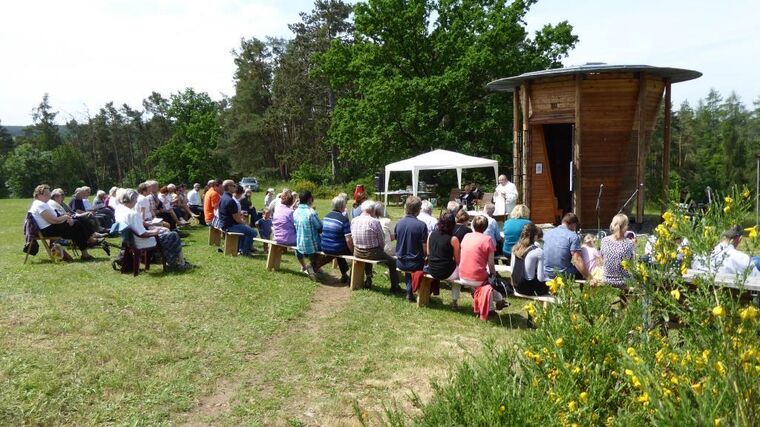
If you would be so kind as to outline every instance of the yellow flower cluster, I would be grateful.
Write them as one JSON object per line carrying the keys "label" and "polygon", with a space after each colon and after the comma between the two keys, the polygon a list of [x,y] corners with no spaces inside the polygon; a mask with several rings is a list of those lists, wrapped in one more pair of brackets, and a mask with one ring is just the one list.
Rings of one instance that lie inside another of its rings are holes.
{"label": "yellow flower cluster", "polygon": [[751,305],[747,307],[739,310],[739,316],[742,321],[756,321],[760,315],[760,310]]}
{"label": "yellow flower cluster", "polygon": [[550,291],[553,295],[557,295],[557,294],[561,288],[562,289],[565,285],[563,278],[561,276],[557,276],[546,283]]}

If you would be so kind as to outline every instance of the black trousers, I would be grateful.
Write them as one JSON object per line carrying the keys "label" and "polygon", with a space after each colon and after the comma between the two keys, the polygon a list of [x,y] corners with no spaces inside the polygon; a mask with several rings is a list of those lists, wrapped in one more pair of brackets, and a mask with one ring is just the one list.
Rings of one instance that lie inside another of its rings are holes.
{"label": "black trousers", "polygon": [[72,240],[77,247],[81,250],[85,250],[87,248],[87,244],[90,234],[84,224],[78,221],[74,221],[72,226],[66,223],[52,224],[40,230],[44,236],[54,236]]}

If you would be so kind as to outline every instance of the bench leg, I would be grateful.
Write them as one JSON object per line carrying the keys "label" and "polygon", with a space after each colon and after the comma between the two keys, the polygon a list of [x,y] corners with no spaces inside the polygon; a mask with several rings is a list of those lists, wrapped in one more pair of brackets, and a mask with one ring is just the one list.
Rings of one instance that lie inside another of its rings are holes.
{"label": "bench leg", "polygon": [[339,268],[337,258],[333,258],[332,261],[332,269],[334,270]]}
{"label": "bench leg", "polygon": [[217,229],[211,226],[209,226],[209,230],[208,243],[211,246],[219,246],[221,243],[221,232]]}
{"label": "bench leg", "polygon": [[282,247],[274,245],[269,245],[269,249],[267,259],[267,263],[266,267],[267,271],[274,271],[279,269],[281,261],[282,253]]}
{"label": "bench leg", "polygon": [[227,234],[225,238],[224,249],[224,256],[238,256],[239,237],[241,236],[235,235]]}
{"label": "bench leg", "polygon": [[352,265],[350,283],[350,289],[355,290],[359,289],[363,287],[365,272],[365,263],[357,260],[353,260]]}
{"label": "bench leg", "polygon": [[423,276],[422,280],[418,289],[417,296],[417,307],[425,307],[429,304],[431,292],[431,287],[432,279],[427,277]]}

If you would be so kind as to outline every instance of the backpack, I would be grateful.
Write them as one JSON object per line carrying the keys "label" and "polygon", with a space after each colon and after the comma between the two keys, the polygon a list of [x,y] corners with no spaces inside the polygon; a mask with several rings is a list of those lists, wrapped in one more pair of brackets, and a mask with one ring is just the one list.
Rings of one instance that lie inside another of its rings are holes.
{"label": "backpack", "polygon": [[132,251],[128,250],[124,244],[122,244],[122,247],[116,257],[112,262],[112,268],[116,271],[118,271],[124,274],[133,274],[134,272],[133,256]]}
{"label": "backpack", "polygon": [[496,272],[488,277],[488,283],[498,292],[505,298],[509,295],[514,295],[515,291],[513,287],[511,282],[506,281]]}

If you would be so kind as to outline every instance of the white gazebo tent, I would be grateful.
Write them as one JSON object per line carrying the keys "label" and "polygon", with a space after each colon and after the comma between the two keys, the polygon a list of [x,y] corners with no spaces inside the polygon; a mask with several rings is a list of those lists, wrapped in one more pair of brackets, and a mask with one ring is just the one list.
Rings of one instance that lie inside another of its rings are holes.
{"label": "white gazebo tent", "polygon": [[498,179],[498,162],[492,159],[480,158],[446,150],[438,149],[408,159],[389,164],[385,166],[385,202],[387,206],[389,181],[391,172],[411,171],[412,175],[412,193],[416,196],[418,192],[418,183],[419,171],[424,170],[437,170],[454,169],[457,173],[457,181],[460,189],[462,185],[462,169],[493,167],[496,182]]}

